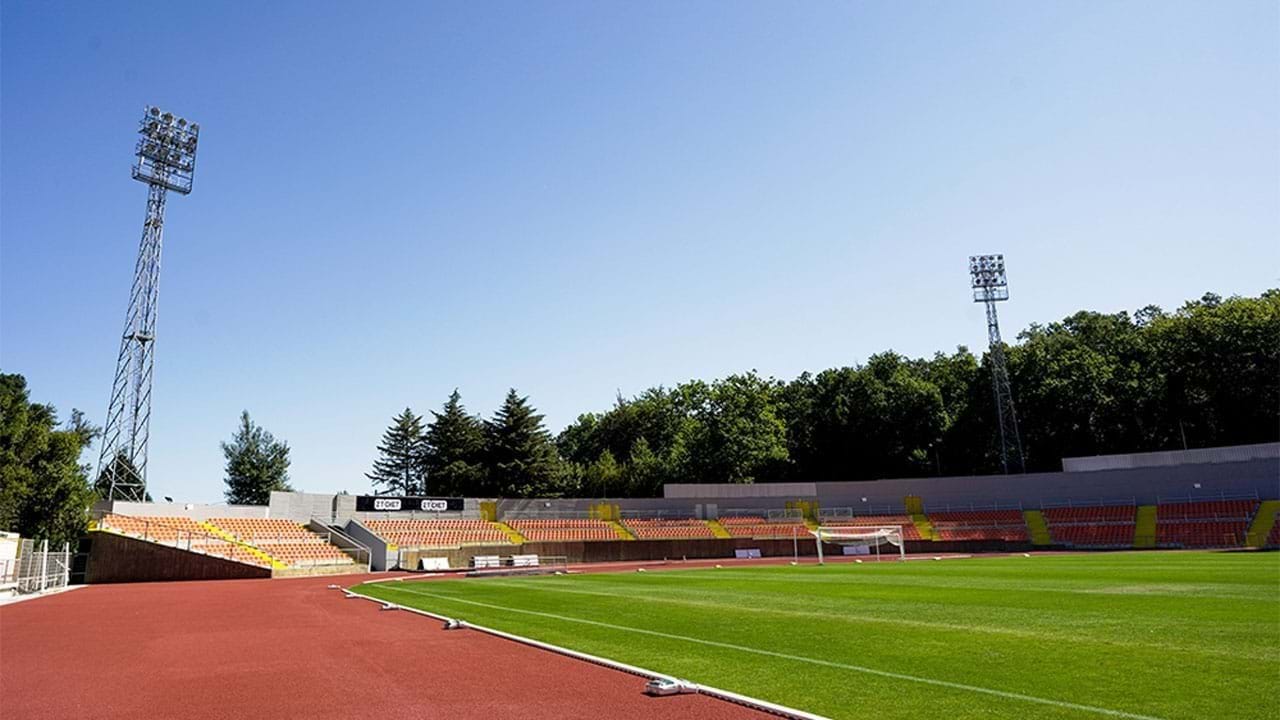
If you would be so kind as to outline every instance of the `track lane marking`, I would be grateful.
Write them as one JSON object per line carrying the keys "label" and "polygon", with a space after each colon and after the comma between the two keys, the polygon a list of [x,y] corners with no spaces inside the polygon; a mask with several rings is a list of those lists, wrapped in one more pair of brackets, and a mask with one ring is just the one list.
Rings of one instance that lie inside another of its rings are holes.
{"label": "track lane marking", "polygon": [[1164,718],[1081,704],[954,682],[875,669],[867,667],[716,641],[544,612],[515,608],[479,601],[465,599],[407,588],[402,585],[378,584],[383,589],[418,595],[456,603],[592,626],[766,656],[856,672],[876,676],[1050,706],[1131,720],[1165,720]]}

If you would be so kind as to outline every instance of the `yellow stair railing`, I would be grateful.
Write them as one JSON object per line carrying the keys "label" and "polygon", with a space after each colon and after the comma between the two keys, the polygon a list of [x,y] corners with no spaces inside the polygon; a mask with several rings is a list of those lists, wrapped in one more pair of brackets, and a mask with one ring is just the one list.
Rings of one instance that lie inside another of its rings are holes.
{"label": "yellow stair railing", "polygon": [[1246,537],[1246,545],[1250,547],[1264,547],[1275,523],[1277,512],[1280,512],[1280,500],[1268,500],[1262,502],[1248,530]]}
{"label": "yellow stair railing", "polygon": [[704,523],[708,526],[715,538],[725,539],[729,539],[733,537],[718,520],[711,519],[709,520],[704,520]]}
{"label": "yellow stair railing", "polygon": [[923,513],[911,513],[910,517],[913,523],[916,527],[922,539],[936,541],[940,539],[937,533],[928,519]]}
{"label": "yellow stair railing", "polygon": [[1153,505],[1142,505],[1137,508],[1135,533],[1133,547],[1138,548],[1152,548],[1156,547],[1157,529],[1157,507]]}
{"label": "yellow stair railing", "polygon": [[1041,511],[1037,510],[1024,510],[1023,513],[1025,521],[1029,531],[1031,541],[1034,546],[1047,546],[1052,544],[1052,539],[1045,520]]}
{"label": "yellow stair railing", "polygon": [[616,520],[608,520],[607,523],[622,540],[636,540],[637,538],[633,533],[620,522]]}
{"label": "yellow stair railing", "polygon": [[528,542],[526,538],[513,527],[502,521],[492,520],[491,524],[498,529],[505,533],[513,544],[522,545]]}
{"label": "yellow stair railing", "polygon": [[207,521],[199,521],[199,525],[211,535],[226,540],[243,548],[251,554],[268,563],[273,569],[286,568],[287,564],[279,560],[260,548],[245,542],[235,535]]}

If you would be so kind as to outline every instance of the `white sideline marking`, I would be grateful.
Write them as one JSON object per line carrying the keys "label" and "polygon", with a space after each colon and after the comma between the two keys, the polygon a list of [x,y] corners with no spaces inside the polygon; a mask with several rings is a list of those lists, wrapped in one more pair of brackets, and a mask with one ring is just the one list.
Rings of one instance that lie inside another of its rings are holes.
{"label": "white sideline marking", "polygon": [[750,653],[857,672],[882,677],[971,692],[1027,702],[1134,720],[1165,720],[1158,717],[1028,695],[954,682],[916,676],[843,663],[709,640],[531,610],[520,609],[406,588],[402,585],[394,587],[383,585],[385,589],[430,597],[442,600],[499,610],[600,627]]}

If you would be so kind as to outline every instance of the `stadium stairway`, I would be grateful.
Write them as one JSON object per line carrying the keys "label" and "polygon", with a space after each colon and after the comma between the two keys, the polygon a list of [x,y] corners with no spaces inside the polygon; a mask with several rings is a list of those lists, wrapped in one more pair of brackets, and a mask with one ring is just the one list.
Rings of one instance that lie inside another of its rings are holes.
{"label": "stadium stairway", "polygon": [[240,546],[269,565],[274,570],[286,568],[287,564],[273,557],[268,553],[257,547],[244,542],[233,534],[226,531],[206,520],[197,523],[209,534]]}
{"label": "stadium stairway", "polygon": [[606,522],[622,540],[637,540],[636,536],[622,524],[616,520],[611,520]]}
{"label": "stadium stairway", "polygon": [[1052,539],[1045,520],[1041,511],[1037,510],[1024,510],[1023,513],[1033,546],[1047,546],[1052,544]]}
{"label": "stadium stairway", "polygon": [[935,541],[940,539],[939,536],[932,526],[926,515],[922,513],[912,513],[910,516],[922,539]]}
{"label": "stadium stairway", "polygon": [[1277,512],[1280,512],[1280,500],[1267,500],[1262,502],[1249,527],[1246,537],[1246,546],[1253,547],[1261,547],[1265,545],[1275,523]]}
{"label": "stadium stairway", "polygon": [[1157,509],[1155,505],[1142,505],[1137,508],[1135,533],[1133,547],[1138,548],[1154,548],[1156,544],[1157,530]]}
{"label": "stadium stairway", "polygon": [[507,535],[513,544],[522,545],[529,541],[517,530],[505,522],[494,520],[492,524]]}
{"label": "stadium stairway", "polygon": [[729,539],[733,537],[723,526],[718,520],[713,519],[704,521],[715,537],[722,539]]}

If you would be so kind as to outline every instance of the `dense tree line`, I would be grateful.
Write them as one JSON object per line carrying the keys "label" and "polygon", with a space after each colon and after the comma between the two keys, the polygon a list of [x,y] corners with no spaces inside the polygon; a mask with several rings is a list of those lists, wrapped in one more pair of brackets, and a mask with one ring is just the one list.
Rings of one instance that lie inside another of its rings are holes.
{"label": "dense tree line", "polygon": [[[513,390],[493,420],[485,421],[462,412],[456,391],[417,442],[418,489],[436,494],[503,496],[647,496],[660,494],[663,483],[863,480],[879,478],[993,473],[1000,470],[988,356],[961,349],[914,360],[889,351],[874,355],[863,365],[828,369],[784,382],[749,372],[710,382],[696,381],[650,389],[630,398],[618,397],[609,411],[583,414],[550,443],[538,415]],[[1171,313],[1152,306],[1133,313],[1079,312],[1058,322],[1028,327],[1006,351],[1029,472],[1058,470],[1062,457],[1263,442],[1280,440],[1280,289],[1255,298],[1223,298],[1210,294]],[[403,490],[387,475],[384,488]]]}
{"label": "dense tree line", "polygon": [[80,463],[80,455],[99,433],[99,429],[89,424],[78,410],[73,410],[67,423],[59,426],[55,407],[31,402],[25,379],[18,374],[0,374],[0,529],[15,532],[26,538],[48,539],[52,545],[75,541],[84,531],[87,521],[86,512],[96,497],[89,480],[89,466]]}

